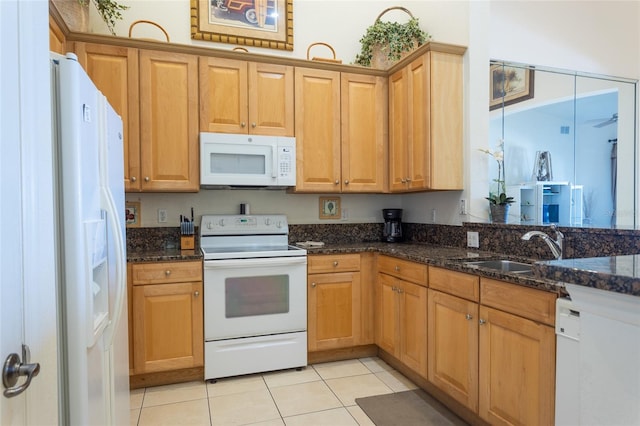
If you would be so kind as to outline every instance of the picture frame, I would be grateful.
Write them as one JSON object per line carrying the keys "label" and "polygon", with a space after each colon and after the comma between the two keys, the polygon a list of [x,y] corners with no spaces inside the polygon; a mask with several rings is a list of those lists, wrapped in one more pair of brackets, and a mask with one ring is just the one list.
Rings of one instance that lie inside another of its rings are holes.
{"label": "picture frame", "polygon": [[501,64],[490,64],[490,96],[489,109],[492,110],[534,98],[534,70],[520,67],[514,67]]}
{"label": "picture frame", "polygon": [[340,197],[330,196],[328,197],[319,197],[319,219],[340,219],[341,217]]}
{"label": "picture frame", "polygon": [[191,0],[191,39],[284,50],[293,50],[293,0]]}
{"label": "picture frame", "polygon": [[125,204],[125,223],[127,228],[134,227],[141,227],[141,207],[140,202],[131,202],[127,201]]}

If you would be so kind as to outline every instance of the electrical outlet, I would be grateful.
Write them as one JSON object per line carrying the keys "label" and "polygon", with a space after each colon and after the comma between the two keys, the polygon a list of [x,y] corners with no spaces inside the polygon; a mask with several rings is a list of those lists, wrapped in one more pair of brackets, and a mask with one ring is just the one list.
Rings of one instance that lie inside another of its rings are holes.
{"label": "electrical outlet", "polygon": [[158,209],[158,218],[157,216],[158,223],[166,223],[167,221],[167,210],[165,209]]}
{"label": "electrical outlet", "polygon": [[466,209],[466,200],[462,199],[460,201],[460,205],[459,214],[461,215],[465,215],[467,214]]}
{"label": "electrical outlet", "polygon": [[467,234],[467,247],[472,248],[479,248],[479,232],[474,232],[468,231]]}
{"label": "electrical outlet", "polygon": [[349,216],[349,209],[345,208],[342,209],[341,220],[345,221],[348,220]]}
{"label": "electrical outlet", "polygon": [[436,209],[432,209],[432,223],[436,223]]}

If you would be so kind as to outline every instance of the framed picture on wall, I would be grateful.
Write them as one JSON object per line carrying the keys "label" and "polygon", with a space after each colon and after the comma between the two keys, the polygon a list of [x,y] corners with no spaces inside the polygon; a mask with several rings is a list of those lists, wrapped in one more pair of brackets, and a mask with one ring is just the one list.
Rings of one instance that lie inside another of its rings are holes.
{"label": "framed picture on wall", "polygon": [[128,200],[125,204],[125,221],[126,227],[140,227],[141,217],[141,213],[140,202],[128,202]]}
{"label": "framed picture on wall", "polygon": [[284,50],[293,50],[293,0],[191,0],[191,35],[192,39]]}
{"label": "framed picture on wall", "polygon": [[319,219],[341,219],[340,197],[335,197],[319,197]]}
{"label": "framed picture on wall", "polygon": [[534,70],[517,67],[513,67],[500,64],[492,64],[490,67],[490,110],[517,103],[534,97]]}

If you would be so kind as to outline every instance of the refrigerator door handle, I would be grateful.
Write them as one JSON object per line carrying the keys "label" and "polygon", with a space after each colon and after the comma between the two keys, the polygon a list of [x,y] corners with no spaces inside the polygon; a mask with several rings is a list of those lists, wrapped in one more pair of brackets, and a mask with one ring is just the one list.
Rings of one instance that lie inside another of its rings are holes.
{"label": "refrigerator door handle", "polygon": [[113,230],[115,238],[116,264],[116,287],[117,289],[114,310],[109,325],[105,331],[105,345],[104,349],[108,350],[112,347],[113,341],[123,307],[126,293],[126,270],[124,262],[125,256],[124,243],[123,245],[124,238],[121,226],[120,217],[115,207],[115,203],[112,195],[108,187],[103,186],[101,189],[103,200],[103,204],[107,213],[109,225]]}

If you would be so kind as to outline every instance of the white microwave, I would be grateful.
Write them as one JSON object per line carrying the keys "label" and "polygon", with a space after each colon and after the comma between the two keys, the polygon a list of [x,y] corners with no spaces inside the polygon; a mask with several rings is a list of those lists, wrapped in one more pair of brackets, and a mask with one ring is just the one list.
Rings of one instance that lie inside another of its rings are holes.
{"label": "white microwave", "polygon": [[232,134],[201,132],[200,137],[200,184],[202,188],[231,187],[277,187],[296,186],[296,142],[294,137]]}

